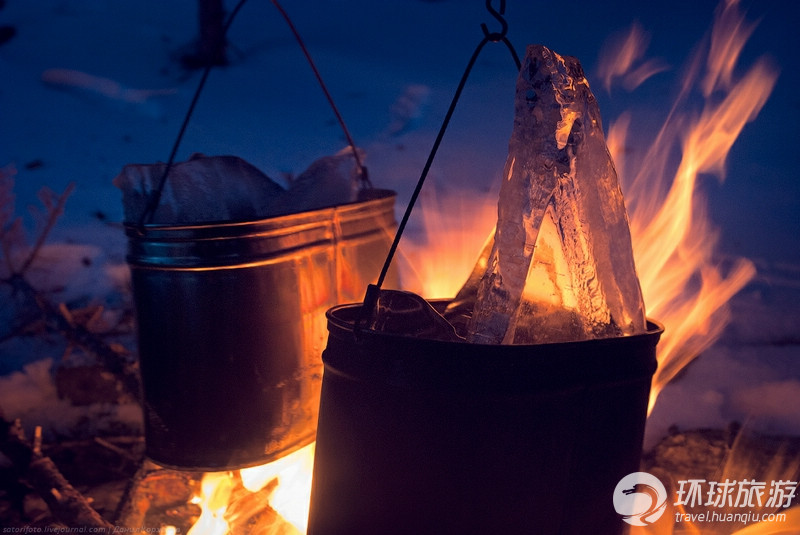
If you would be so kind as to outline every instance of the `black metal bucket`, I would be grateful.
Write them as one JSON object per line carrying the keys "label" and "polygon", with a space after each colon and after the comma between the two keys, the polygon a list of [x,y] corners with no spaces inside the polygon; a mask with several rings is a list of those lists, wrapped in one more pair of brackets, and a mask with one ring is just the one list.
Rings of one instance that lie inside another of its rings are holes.
{"label": "black metal bucket", "polygon": [[361,305],[343,305],[327,311],[329,338],[323,357],[324,370],[308,531],[309,535],[443,533],[619,534],[624,526],[612,503],[614,488],[622,477],[638,470],[651,378],[656,368],[655,348],[663,328],[651,322],[647,334],[620,338],[530,346],[468,344],[411,338],[365,331],[354,334],[354,324]]}
{"label": "black metal bucket", "polygon": [[181,226],[128,226],[129,256],[137,318],[145,413],[146,455],[163,466],[206,471],[239,468],[271,461],[314,441],[322,370],[321,352],[327,336],[324,311],[338,303],[362,299],[365,286],[373,281],[388,250],[395,227],[393,191],[373,191],[371,198],[351,204],[255,221]]}

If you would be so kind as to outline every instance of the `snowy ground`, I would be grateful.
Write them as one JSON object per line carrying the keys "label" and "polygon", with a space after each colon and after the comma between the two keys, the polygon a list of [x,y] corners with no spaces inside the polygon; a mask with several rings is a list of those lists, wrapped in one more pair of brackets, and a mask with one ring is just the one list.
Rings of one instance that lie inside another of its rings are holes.
{"label": "snowy ground", "polygon": [[[17,36],[0,47],[0,167],[16,171],[17,212],[22,214],[43,185],[60,192],[72,181],[77,186],[42,258],[38,281],[45,287],[61,287],[59,301],[103,301],[113,310],[126,295],[127,275],[120,195],[110,182],[125,164],[166,161],[200,74],[183,72],[175,60],[195,36],[194,1],[6,0],[0,23],[16,26]],[[744,256],[755,260],[760,274],[733,302],[733,319],[723,338],[662,394],[648,427],[650,443],[670,426],[724,426],[734,418],[774,432],[800,434],[800,252],[799,191],[794,127],[800,118],[796,88],[800,69],[795,47],[800,5],[786,0],[747,1],[751,19],[762,19],[744,53],[744,61],[768,52],[781,69],[781,78],[766,107],[734,146],[725,183],[704,182],[712,218],[722,229],[720,256]],[[336,2],[297,0],[284,5],[301,32],[358,144],[366,150],[369,172],[376,186],[397,190],[399,215],[418,177],[467,60],[481,37],[480,22],[499,29],[479,0],[351,0]],[[230,32],[232,66],[213,71],[178,155],[180,161],[194,152],[239,155],[275,178],[304,170],[313,160],[343,148],[343,137],[293,38],[268,0],[250,0]],[[647,82],[634,94],[596,90],[607,126],[624,109],[632,108],[645,121],[662,112],[684,60],[711,24],[714,1],[608,2],[571,2],[568,14],[554,3],[508,2],[509,37],[521,53],[527,43],[541,43],[581,59],[591,79],[605,38],[628,28],[635,19],[653,35],[649,55],[663,58],[671,69]],[[486,47],[474,71],[430,176],[432,189],[488,192],[501,172],[510,132],[515,72],[509,54],[501,44]],[[36,351],[14,342],[0,344],[0,404],[7,417],[41,418],[64,427],[80,415],[55,396],[44,359],[59,360],[59,349]],[[170,91],[137,101],[43,80],[48,69],[72,69],[112,80],[126,88]],[[115,415],[135,423],[136,414]]]}

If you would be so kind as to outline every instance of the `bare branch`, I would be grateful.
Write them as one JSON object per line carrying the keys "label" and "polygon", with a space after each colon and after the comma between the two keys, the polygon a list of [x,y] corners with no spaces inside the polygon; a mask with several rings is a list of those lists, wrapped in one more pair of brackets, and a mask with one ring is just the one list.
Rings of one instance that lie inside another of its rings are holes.
{"label": "bare branch", "polygon": [[56,198],[54,203],[50,197],[45,197],[44,193],[40,196],[46,208],[46,218],[45,223],[38,236],[34,245],[25,261],[16,273],[24,274],[35,259],[45,242],[47,237],[52,230],[59,217],[63,214],[64,207],[67,199],[74,189],[75,183],[70,183],[62,194]]}
{"label": "bare branch", "polygon": [[35,303],[39,309],[46,327],[61,334],[67,341],[84,349],[92,355],[115,376],[127,393],[137,402],[141,402],[141,393],[138,373],[137,369],[125,365],[120,351],[105,342],[92,332],[82,323],[72,321],[72,316],[66,308],[55,306],[43,296],[20,274],[14,274],[8,282],[30,302]]}
{"label": "bare branch", "polygon": [[51,459],[45,456],[27,441],[19,421],[10,423],[0,419],[4,433],[0,437],[0,451],[12,461],[15,467],[45,501],[53,514],[59,521],[70,527],[102,528],[107,533],[111,533],[114,527],[102,518],[89,504],[85,497],[66,480]]}

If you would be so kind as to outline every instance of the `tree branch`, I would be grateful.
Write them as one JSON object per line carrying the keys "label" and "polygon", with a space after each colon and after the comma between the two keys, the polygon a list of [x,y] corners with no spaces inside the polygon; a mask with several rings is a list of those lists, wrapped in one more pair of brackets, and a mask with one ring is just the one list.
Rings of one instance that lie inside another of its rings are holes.
{"label": "tree branch", "polygon": [[[39,234],[35,243],[24,263],[16,272],[20,274],[24,274],[35,259],[49,234],[60,216],[63,214],[64,207],[67,199],[75,187],[75,183],[70,183],[62,194],[56,198],[56,202],[51,204],[50,199],[42,199],[47,211],[47,215],[44,226]],[[49,187],[43,190],[49,192]],[[42,192],[42,196],[47,195]]]}
{"label": "tree branch", "polygon": [[1,420],[3,431],[0,441],[0,451],[12,461],[20,476],[30,484],[47,504],[54,517],[69,527],[103,528],[108,533],[112,532],[113,526],[107,522],[91,507],[86,499],[65,479],[51,459],[43,455],[26,440],[19,419],[12,423]]}
{"label": "tree branch", "polygon": [[61,333],[68,341],[83,348],[96,357],[120,382],[122,386],[137,402],[141,402],[141,391],[139,378],[136,370],[124,365],[120,353],[100,339],[82,324],[72,322],[64,312],[50,302],[28,283],[22,275],[16,274],[6,281],[13,285],[14,290],[19,292],[39,308],[46,326],[51,329]]}

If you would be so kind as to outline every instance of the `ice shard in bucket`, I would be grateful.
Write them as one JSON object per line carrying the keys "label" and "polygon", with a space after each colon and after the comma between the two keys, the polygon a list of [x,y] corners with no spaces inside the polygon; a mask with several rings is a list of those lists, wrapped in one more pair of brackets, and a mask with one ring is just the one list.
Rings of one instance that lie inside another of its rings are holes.
{"label": "ice shard in bucket", "polygon": [[560,55],[541,45],[530,45],[516,85],[515,118],[498,206],[498,219],[492,246],[486,248],[473,273],[450,307],[472,308],[467,327],[467,340],[478,343],[532,344],[612,337],[640,333],[646,330],[644,305],[634,263],[628,220],[615,168],[605,142],[598,105],[577,59]]}

